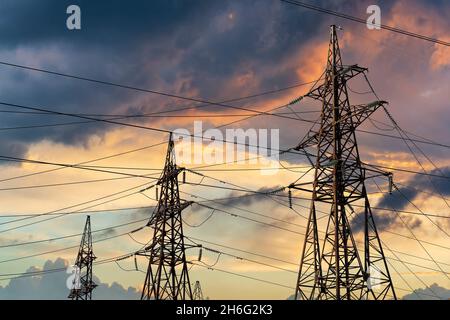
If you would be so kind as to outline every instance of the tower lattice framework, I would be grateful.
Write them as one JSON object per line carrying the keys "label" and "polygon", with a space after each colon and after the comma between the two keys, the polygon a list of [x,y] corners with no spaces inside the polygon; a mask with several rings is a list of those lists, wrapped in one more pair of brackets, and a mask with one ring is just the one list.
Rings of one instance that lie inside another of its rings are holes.
{"label": "tower lattice framework", "polygon": [[148,224],[154,231],[151,243],[142,251],[137,254],[147,257],[149,261],[141,299],[144,300],[193,300],[193,295],[189,278],[186,256],[186,252],[187,247],[184,242],[182,215],[182,211],[193,203],[180,200],[178,176],[184,169],[177,166],[175,160],[174,143],[170,135],[164,170],[157,183],[160,190],[157,205]]}
{"label": "tower lattice framework", "polygon": [[204,298],[201,286],[200,281],[196,281],[194,286],[193,299],[194,300],[204,300]]}
{"label": "tower lattice framework", "polygon": [[[355,132],[356,128],[360,125],[374,112],[385,105],[386,101],[377,101],[363,105],[350,105],[347,88],[347,81],[359,75],[365,73],[367,69],[354,65],[343,65],[335,26],[331,26],[331,36],[328,53],[327,66],[323,83],[315,85],[306,96],[321,102],[322,109],[320,118],[294,150],[303,151],[313,148],[317,150],[315,163],[311,161],[315,168],[313,183],[294,183],[289,188],[311,193],[312,197],[295,295],[297,299],[345,300],[364,299],[379,299],[396,298],[393,285],[371,209],[365,184],[366,179],[381,176],[391,177],[389,173],[366,168],[361,162]],[[324,208],[328,213],[325,235],[319,231],[318,214]],[[356,228],[363,233],[363,254],[358,246],[352,229]],[[357,215],[361,218],[358,225],[352,223],[351,215]],[[354,211],[357,206],[358,214]]]}
{"label": "tower lattice framework", "polygon": [[75,264],[75,279],[73,283],[73,287],[70,292],[68,298],[74,300],[92,300],[92,292],[97,285],[93,281],[92,264],[96,258],[93,252],[91,229],[90,215],[87,217],[79,250]]}

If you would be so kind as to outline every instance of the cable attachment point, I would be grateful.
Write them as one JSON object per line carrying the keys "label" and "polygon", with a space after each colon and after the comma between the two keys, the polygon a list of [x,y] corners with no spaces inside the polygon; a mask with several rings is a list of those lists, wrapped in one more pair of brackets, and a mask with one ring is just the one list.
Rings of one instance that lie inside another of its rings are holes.
{"label": "cable attachment point", "polygon": [[199,245],[200,248],[198,258],[197,260],[200,262],[202,258],[203,250],[203,249],[202,245]]}
{"label": "cable attachment point", "polygon": [[389,194],[392,194],[393,189],[394,185],[393,180],[393,173],[389,173],[388,175],[389,189]]}
{"label": "cable attachment point", "polygon": [[288,194],[289,204],[289,208],[292,209],[292,193],[291,189],[289,189]]}

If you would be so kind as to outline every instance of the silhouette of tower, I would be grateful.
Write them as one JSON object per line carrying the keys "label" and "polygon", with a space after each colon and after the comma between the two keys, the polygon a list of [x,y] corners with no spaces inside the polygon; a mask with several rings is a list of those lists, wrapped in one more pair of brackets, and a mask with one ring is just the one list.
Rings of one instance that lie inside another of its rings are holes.
{"label": "silhouette of tower", "polygon": [[166,157],[164,170],[157,184],[160,188],[159,198],[158,203],[148,223],[154,230],[153,237],[151,244],[144,249],[139,255],[146,256],[149,260],[148,267],[141,299],[144,300],[192,300],[193,296],[191,289],[185,252],[186,248],[184,241],[182,218],[182,211],[193,203],[180,200],[179,189],[178,176],[184,169],[177,166],[175,160],[174,144],[171,133]]}
{"label": "silhouette of tower", "polygon": [[92,300],[92,293],[93,289],[97,286],[92,279],[92,266],[93,262],[96,258],[93,252],[92,243],[91,229],[90,216],[87,216],[83,234],[79,250],[75,264],[75,278],[73,282],[73,287],[70,292],[68,298],[74,300]]}
{"label": "silhouette of tower", "polygon": [[[365,167],[361,164],[355,132],[356,128],[380,107],[384,106],[387,102],[377,101],[364,105],[350,106],[346,82],[368,70],[357,65],[343,65],[335,26],[331,26],[331,36],[324,82],[314,86],[306,96],[321,102],[322,110],[320,121],[313,126],[295,150],[300,151],[313,147],[317,149],[317,156],[313,183],[292,183],[289,188],[310,192],[312,197],[308,222],[301,259],[296,291],[296,299],[350,300],[355,299],[385,299],[389,297],[396,298],[392,282],[370,206],[365,185],[365,179],[381,175],[391,177],[388,173]],[[352,204],[364,209],[357,215],[365,217],[359,230],[364,231],[364,258],[360,255],[352,230],[352,224],[349,215],[355,213]],[[330,209],[324,238],[320,238],[317,214],[317,207]]]}
{"label": "silhouette of tower", "polygon": [[201,286],[200,281],[196,281],[194,286],[193,299],[194,300],[204,300],[203,294]]}

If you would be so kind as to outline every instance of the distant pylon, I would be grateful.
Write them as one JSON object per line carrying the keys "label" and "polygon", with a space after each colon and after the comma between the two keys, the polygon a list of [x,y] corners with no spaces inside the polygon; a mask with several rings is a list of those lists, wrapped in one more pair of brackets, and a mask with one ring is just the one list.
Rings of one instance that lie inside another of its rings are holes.
{"label": "distant pylon", "polygon": [[184,242],[182,218],[182,211],[193,202],[180,201],[179,193],[178,174],[184,170],[176,165],[174,148],[174,144],[171,133],[166,158],[164,170],[157,184],[160,189],[157,206],[154,211],[148,223],[154,230],[153,238],[150,245],[137,254],[145,256],[149,259],[148,267],[141,299],[146,300],[192,300],[193,296],[189,279],[187,263],[185,251],[187,247]]}
{"label": "distant pylon", "polygon": [[194,286],[193,299],[194,300],[204,300],[203,294],[201,286],[200,281],[196,281]]}
{"label": "distant pylon", "polygon": [[68,298],[74,300],[92,300],[92,291],[97,286],[93,281],[92,266],[93,262],[96,258],[93,252],[91,230],[90,216],[87,217],[79,250],[75,264],[75,278],[73,282],[73,287],[70,292]]}
{"label": "distant pylon", "polygon": [[[299,145],[294,149],[298,151],[313,147],[317,149],[317,158],[315,162],[315,173],[313,182],[291,184],[290,188],[312,193],[312,198],[296,289],[296,299],[319,299],[328,300],[379,299],[396,298],[395,292],[369,202],[364,180],[377,176],[390,177],[388,173],[371,169],[362,165],[359,154],[355,132],[357,127],[379,108],[385,105],[385,101],[376,101],[366,105],[350,105],[347,89],[347,81],[356,76],[364,73],[368,70],[355,65],[345,66],[342,62],[335,25],[331,27],[331,34],[324,83],[316,85],[306,96],[322,102],[321,120],[314,125]],[[360,255],[352,230],[352,224],[349,217],[354,211],[353,207],[363,208],[358,214],[363,217],[360,229],[364,234],[364,257]],[[316,212],[317,208],[329,210],[328,221],[324,236],[320,237],[318,221]]]}

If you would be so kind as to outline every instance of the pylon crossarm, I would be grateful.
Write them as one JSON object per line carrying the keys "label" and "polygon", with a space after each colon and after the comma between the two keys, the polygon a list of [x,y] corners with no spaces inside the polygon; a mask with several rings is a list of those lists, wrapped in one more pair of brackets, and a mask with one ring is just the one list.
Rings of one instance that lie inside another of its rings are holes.
{"label": "pylon crossarm", "polygon": [[[371,167],[367,166],[363,166],[364,171],[366,172],[365,177],[367,179],[379,177],[388,177],[392,175],[392,172],[381,170]],[[366,174],[369,172],[371,174]]]}
{"label": "pylon crossarm", "polygon": [[309,192],[310,193],[314,192],[314,190],[301,187],[304,185],[312,185],[312,183],[310,182],[306,182],[308,183],[292,184],[289,187],[289,189],[293,189],[301,191]]}
{"label": "pylon crossarm", "polygon": [[188,201],[180,200],[181,204],[175,204],[171,206],[167,206],[164,204],[158,205],[155,209],[148,223],[147,222],[147,226],[151,226],[150,227],[154,225],[156,220],[158,219],[160,215],[168,211],[167,210],[171,209],[175,211],[182,211],[196,202],[190,201]]}
{"label": "pylon crossarm", "polygon": [[186,169],[180,167],[176,167],[171,170],[170,170],[158,180],[157,185],[161,185],[167,181],[169,181],[180,174],[180,173]]}
{"label": "pylon crossarm", "polygon": [[[336,74],[335,76],[337,77],[338,83],[345,83],[351,79],[369,70],[368,69],[361,67],[357,65],[352,65],[350,66],[343,66],[337,67]],[[324,97],[326,96],[326,93],[330,86],[329,80],[330,82],[330,78],[322,84],[312,90],[304,95],[307,97],[314,99],[314,100],[325,101]]]}
{"label": "pylon crossarm", "polygon": [[[367,104],[361,105],[350,106],[353,125],[356,127],[360,126],[363,122],[369,118],[374,112],[388,104],[388,102],[384,101],[375,101]],[[345,119],[341,119],[341,123],[343,120]]]}
{"label": "pylon crossarm", "polygon": [[375,101],[368,104],[361,105],[349,106],[349,112],[343,116],[336,122],[331,122],[321,127],[319,131],[310,130],[304,139],[293,149],[298,151],[304,149],[311,147],[316,146],[321,142],[321,137],[325,131],[326,132],[331,129],[339,123],[344,127],[352,127],[352,130],[358,127],[366,120],[377,110],[381,107],[383,107],[388,103],[385,101]]}

